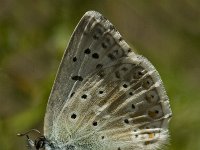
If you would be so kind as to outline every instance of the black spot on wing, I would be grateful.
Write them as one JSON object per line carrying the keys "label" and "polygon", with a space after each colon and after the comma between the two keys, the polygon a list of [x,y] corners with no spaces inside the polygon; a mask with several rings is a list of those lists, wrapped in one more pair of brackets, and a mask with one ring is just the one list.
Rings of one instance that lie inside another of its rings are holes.
{"label": "black spot on wing", "polygon": [[94,53],[93,55],[92,53],[92,57],[95,59],[98,59],[99,58],[99,54],[98,53]]}
{"label": "black spot on wing", "polygon": [[74,112],[71,116],[72,119],[76,119],[77,116]]}
{"label": "black spot on wing", "polygon": [[73,62],[76,62],[77,60],[77,58],[75,57],[73,57]]}
{"label": "black spot on wing", "polygon": [[77,81],[83,81],[83,78],[80,76],[72,76],[71,79]]}
{"label": "black spot on wing", "polygon": [[91,52],[92,51],[88,48],[83,52],[86,54],[90,54]]}

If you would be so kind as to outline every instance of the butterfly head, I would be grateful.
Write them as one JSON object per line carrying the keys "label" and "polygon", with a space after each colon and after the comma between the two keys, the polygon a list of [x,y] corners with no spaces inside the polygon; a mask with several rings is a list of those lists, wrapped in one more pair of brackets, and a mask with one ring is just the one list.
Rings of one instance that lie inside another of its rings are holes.
{"label": "butterfly head", "polygon": [[37,150],[38,150],[42,148],[44,148],[46,142],[46,138],[43,136],[38,137],[36,140],[35,138],[34,145]]}
{"label": "butterfly head", "polygon": [[[31,149],[38,150],[43,149],[45,148],[45,144],[48,144],[49,143],[45,137],[45,136],[42,135],[38,130],[34,129],[33,129],[25,133],[16,134],[19,136],[26,136],[28,144],[27,146]],[[33,140],[29,138],[29,133],[32,133],[30,132],[34,132],[39,134],[40,135]]]}

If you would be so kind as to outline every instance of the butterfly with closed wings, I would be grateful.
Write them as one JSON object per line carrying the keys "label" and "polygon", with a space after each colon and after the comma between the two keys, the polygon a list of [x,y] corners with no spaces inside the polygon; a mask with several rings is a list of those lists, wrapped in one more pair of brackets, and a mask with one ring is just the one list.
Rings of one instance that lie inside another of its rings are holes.
{"label": "butterfly with closed wings", "polygon": [[109,21],[99,13],[94,11],[88,11],[81,19],[74,32],[62,59],[50,96],[48,102],[45,116],[44,127],[44,135],[34,142],[28,138],[31,149],[60,150],[155,150],[160,148],[167,143],[169,138],[168,127],[168,123],[172,114],[167,96],[160,77],[153,65],[145,58],[135,53],[123,39],[119,33]]}

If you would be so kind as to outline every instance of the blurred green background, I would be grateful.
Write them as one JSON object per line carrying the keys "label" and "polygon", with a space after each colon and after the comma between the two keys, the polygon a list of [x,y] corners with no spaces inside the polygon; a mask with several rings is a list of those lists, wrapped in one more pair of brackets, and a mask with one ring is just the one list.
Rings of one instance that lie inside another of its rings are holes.
{"label": "blurred green background", "polygon": [[155,66],[159,72],[165,85],[167,92],[169,96],[173,115],[170,125],[171,140],[169,145],[165,150],[200,150],[200,0],[98,0],[70,0],[54,0],[50,1],[28,0],[0,0],[0,150],[25,150],[25,138],[18,138],[15,133],[27,131],[32,128],[36,128],[42,131],[43,127],[43,121],[46,105],[52,84],[61,58],[70,36],[72,32],[82,15],[89,10],[96,10],[100,12],[111,21],[120,32],[126,41],[137,49],[138,53],[143,55],[149,59]]}

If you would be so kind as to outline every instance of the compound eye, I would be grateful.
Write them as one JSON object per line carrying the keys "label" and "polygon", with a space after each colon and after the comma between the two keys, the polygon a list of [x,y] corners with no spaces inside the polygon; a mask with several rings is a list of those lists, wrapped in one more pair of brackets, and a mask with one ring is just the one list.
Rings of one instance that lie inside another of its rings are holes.
{"label": "compound eye", "polygon": [[35,146],[37,150],[41,149],[39,148],[44,148],[46,139],[44,138],[46,137],[39,137],[39,138],[35,140]]}

